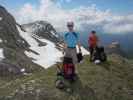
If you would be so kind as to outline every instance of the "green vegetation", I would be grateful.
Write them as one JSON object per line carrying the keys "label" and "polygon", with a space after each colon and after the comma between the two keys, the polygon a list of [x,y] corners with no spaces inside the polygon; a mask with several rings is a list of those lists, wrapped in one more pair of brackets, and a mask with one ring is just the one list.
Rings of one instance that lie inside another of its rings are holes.
{"label": "green vegetation", "polygon": [[75,83],[71,84],[67,84],[68,87],[74,91],[70,93],[65,90],[59,90],[55,88],[56,72],[56,67],[54,66],[46,70],[38,71],[30,75],[20,77],[16,78],[1,78],[0,81],[0,100],[133,100],[133,73],[132,63],[125,59],[121,57],[114,55],[113,55],[109,57],[109,61],[106,63],[99,65],[97,65],[90,63],[88,57],[85,57],[85,61],[81,64],[80,64],[78,68],[79,74],[78,79]]}

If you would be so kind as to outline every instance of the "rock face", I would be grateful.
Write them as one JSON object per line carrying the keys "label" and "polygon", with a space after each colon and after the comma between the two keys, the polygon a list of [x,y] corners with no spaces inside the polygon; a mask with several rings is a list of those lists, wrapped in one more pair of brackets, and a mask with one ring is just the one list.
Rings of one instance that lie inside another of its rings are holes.
{"label": "rock face", "polygon": [[[0,49],[4,50],[3,51],[4,59],[2,59],[1,63],[3,62],[6,64],[7,61],[8,63],[9,64],[13,64],[17,66],[18,66],[18,68],[16,67],[17,68],[16,71],[19,69],[24,68],[25,68],[29,71],[30,71],[35,68],[31,68],[39,65],[34,64],[24,53],[25,50],[30,51],[29,47],[31,46],[19,35],[19,31],[18,31],[16,26],[16,22],[13,16],[9,13],[7,11],[4,7],[0,6],[0,19],[1,17],[0,24],[0,41],[1,39],[0,45]],[[11,67],[11,69],[13,68],[14,71],[14,68],[15,67]],[[7,66],[9,67],[11,66],[9,66]],[[1,67],[1,64],[0,65]]]}
{"label": "rock face", "polygon": [[12,15],[8,13],[4,7],[0,6],[0,18],[1,16],[2,20],[0,20],[0,37],[3,42],[4,46],[13,48],[17,48],[19,47],[21,49],[25,49],[29,47],[29,46],[25,40],[21,37],[20,38],[19,33],[16,26],[16,22]]}

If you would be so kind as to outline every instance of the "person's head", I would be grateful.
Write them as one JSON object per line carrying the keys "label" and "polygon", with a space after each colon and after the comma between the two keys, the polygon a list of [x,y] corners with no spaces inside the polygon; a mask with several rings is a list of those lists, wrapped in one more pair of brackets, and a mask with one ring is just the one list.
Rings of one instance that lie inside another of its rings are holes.
{"label": "person's head", "polygon": [[90,33],[95,35],[96,33],[96,31],[92,30],[94,31],[90,31],[92,32]]}
{"label": "person's head", "polygon": [[67,22],[67,27],[69,31],[73,31],[74,29],[74,22],[70,21],[72,22]]}
{"label": "person's head", "polygon": [[92,36],[93,35],[96,35],[96,31],[92,30],[94,31],[91,31]]}

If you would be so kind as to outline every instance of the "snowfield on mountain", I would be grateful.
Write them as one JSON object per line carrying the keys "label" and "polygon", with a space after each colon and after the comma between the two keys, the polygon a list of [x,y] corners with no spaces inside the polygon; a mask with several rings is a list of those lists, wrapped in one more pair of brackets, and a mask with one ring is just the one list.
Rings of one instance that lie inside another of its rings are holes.
{"label": "snowfield on mountain", "polygon": [[37,52],[39,54],[35,54],[31,52],[25,51],[25,54],[28,56],[33,58],[34,60],[32,61],[40,65],[45,68],[47,68],[51,66],[57,62],[60,61],[60,56],[61,58],[62,54],[57,48],[56,50],[54,43],[51,42],[45,39],[41,39],[39,40],[47,44],[46,45],[46,46],[41,47],[37,46],[39,45],[36,40],[32,37],[32,34],[25,32],[21,31],[19,27],[18,29],[20,34],[30,45],[30,49],[31,49]]}

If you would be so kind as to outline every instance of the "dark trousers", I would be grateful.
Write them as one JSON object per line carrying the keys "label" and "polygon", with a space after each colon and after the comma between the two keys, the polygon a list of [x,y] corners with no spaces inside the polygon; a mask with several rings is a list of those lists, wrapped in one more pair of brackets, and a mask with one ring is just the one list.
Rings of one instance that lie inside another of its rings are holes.
{"label": "dark trousers", "polygon": [[94,51],[94,47],[90,46],[89,48],[90,54],[90,61],[92,62],[93,53]]}
{"label": "dark trousers", "polygon": [[90,55],[90,61],[92,62],[94,59],[94,52],[98,51],[98,47],[97,46],[95,47],[91,46],[89,47]]}

